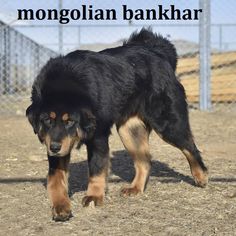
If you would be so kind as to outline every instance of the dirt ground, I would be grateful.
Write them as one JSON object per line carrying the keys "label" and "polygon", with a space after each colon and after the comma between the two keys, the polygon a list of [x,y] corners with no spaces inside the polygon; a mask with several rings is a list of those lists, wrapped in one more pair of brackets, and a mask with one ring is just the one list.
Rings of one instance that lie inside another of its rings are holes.
{"label": "dirt ground", "polygon": [[203,189],[194,186],[187,161],[180,151],[165,143],[153,132],[150,139],[150,146],[153,157],[152,170],[149,183],[145,193],[136,197],[124,198],[119,195],[120,189],[132,179],[134,171],[131,159],[126,152],[114,128],[110,139],[111,159],[112,166],[109,181],[109,191],[106,197],[104,206],[97,208],[82,208],[81,201],[85,193],[87,182],[87,174],[86,153],[84,147],[79,151],[74,151],[71,165],[70,184],[70,189],[73,213],[74,217],[70,221],[63,223],[51,221],[51,212],[45,187],[47,171],[47,162],[44,148],[38,141],[25,117],[0,117],[0,235],[121,235],[214,235],[236,235],[236,111],[223,111],[204,113],[193,109],[190,113],[191,126],[198,146],[209,169],[210,177],[209,185]]}

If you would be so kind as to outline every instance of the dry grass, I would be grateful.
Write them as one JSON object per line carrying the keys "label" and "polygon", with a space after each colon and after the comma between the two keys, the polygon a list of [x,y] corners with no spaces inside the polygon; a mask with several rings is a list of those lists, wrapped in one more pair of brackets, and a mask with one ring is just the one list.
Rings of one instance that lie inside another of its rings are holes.
{"label": "dry grass", "polygon": [[209,113],[204,113],[197,111],[192,111],[190,116],[192,127],[196,141],[201,150],[210,171],[210,181],[207,188],[203,189],[194,187],[187,162],[180,152],[164,142],[153,133],[150,140],[151,152],[153,156],[153,164],[149,184],[145,193],[137,197],[125,198],[120,197],[119,192],[122,186],[131,180],[134,174],[132,163],[124,149],[114,129],[110,140],[112,171],[109,181],[109,189],[104,206],[99,208],[82,208],[81,200],[85,193],[87,182],[87,176],[86,153],[84,148],[78,152],[73,152],[70,183],[72,203],[74,216],[68,223],[56,223],[51,220],[49,202],[45,188],[45,177],[47,173],[47,162],[45,158],[45,150],[38,142],[25,118],[19,117],[0,118],[1,133],[0,138],[0,147],[1,151],[0,162],[0,210],[1,214],[0,221],[0,235],[113,235],[228,235],[236,235],[236,143],[236,113],[219,112]]}

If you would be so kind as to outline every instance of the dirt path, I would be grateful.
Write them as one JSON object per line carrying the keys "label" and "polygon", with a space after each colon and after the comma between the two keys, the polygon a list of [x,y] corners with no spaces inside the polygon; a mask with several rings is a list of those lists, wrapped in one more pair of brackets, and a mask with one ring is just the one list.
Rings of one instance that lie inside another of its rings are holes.
{"label": "dirt path", "polygon": [[85,193],[87,182],[87,174],[86,153],[84,148],[78,152],[74,150],[71,166],[70,186],[73,211],[74,217],[67,223],[56,223],[51,220],[49,202],[45,188],[47,169],[47,162],[44,148],[39,143],[31,128],[24,117],[0,118],[0,235],[119,235],[207,235],[236,235],[236,113],[225,112],[203,113],[193,110],[190,115],[192,128],[195,138],[210,172],[210,182],[206,189],[194,187],[187,162],[180,151],[163,142],[153,132],[150,140],[151,152],[153,156],[153,164],[149,184],[145,193],[139,197],[123,198],[118,195],[122,186],[132,179],[134,173],[131,161],[114,129],[110,140],[112,171],[109,182],[109,190],[103,207],[97,208],[82,208],[81,200]]}

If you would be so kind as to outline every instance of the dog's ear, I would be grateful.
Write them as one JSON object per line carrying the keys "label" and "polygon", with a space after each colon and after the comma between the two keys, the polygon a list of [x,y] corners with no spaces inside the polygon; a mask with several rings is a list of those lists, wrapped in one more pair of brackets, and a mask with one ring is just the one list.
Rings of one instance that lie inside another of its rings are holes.
{"label": "dog's ear", "polygon": [[83,138],[86,139],[90,139],[93,135],[95,131],[96,127],[96,119],[95,117],[90,110],[86,109],[84,109],[81,111],[80,124],[83,131]]}
{"label": "dog's ear", "polygon": [[27,108],[26,113],[26,115],[29,121],[33,128],[35,134],[38,134],[39,130],[39,115],[38,110],[34,104],[32,104]]}

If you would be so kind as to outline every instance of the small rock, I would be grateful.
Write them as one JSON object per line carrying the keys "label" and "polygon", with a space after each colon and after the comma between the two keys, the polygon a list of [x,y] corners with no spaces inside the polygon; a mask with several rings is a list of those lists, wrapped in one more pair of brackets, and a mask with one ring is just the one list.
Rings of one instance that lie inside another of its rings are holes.
{"label": "small rock", "polygon": [[21,110],[16,110],[16,115],[20,115],[20,116],[24,115],[24,112]]}

